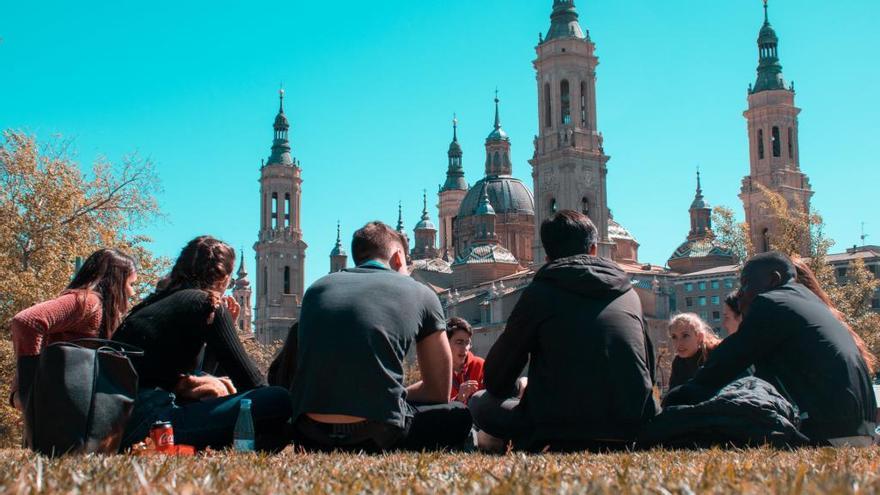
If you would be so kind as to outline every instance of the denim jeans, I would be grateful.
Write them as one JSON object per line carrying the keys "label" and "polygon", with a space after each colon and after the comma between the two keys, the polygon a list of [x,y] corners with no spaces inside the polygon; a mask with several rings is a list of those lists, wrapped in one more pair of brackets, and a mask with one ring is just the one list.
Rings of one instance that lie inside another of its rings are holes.
{"label": "denim jeans", "polygon": [[250,399],[252,403],[252,415],[255,431],[256,449],[262,451],[277,451],[283,449],[290,441],[288,422],[292,413],[288,390],[278,387],[264,387],[221,398],[178,404],[174,395],[161,389],[143,389],[139,394],[123,440],[122,449],[144,440],[149,433],[150,426],[157,421],[170,421],[174,430],[175,444],[193,445],[197,449],[221,449],[232,445],[234,429],[242,399]]}

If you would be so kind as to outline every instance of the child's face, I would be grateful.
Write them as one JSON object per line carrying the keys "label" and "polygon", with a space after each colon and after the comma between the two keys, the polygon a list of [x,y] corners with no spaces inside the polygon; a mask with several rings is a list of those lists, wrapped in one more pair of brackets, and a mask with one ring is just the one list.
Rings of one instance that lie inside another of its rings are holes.
{"label": "child's face", "polygon": [[671,346],[677,357],[684,358],[689,358],[695,355],[699,350],[702,344],[702,335],[693,329],[690,325],[684,324],[680,324],[670,329]]}

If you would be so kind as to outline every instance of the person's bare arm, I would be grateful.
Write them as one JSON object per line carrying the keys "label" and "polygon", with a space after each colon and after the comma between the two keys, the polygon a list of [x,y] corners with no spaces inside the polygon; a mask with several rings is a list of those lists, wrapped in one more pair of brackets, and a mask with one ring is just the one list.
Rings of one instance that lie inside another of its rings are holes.
{"label": "person's bare arm", "polygon": [[450,347],[445,332],[437,331],[424,338],[416,344],[417,357],[423,379],[407,388],[407,400],[418,403],[448,403],[451,391],[452,365],[452,359]]}

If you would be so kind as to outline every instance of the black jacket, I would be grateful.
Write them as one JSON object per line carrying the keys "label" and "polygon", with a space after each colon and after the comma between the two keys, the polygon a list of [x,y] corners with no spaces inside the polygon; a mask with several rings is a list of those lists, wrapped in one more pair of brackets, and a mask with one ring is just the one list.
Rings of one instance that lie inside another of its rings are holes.
{"label": "black jacket", "polygon": [[657,406],[652,395],[654,362],[653,350],[647,334],[639,298],[631,286],[628,276],[614,262],[584,255],[550,262],[537,273],[531,285],[525,289],[507,324],[506,328],[486,357],[484,383],[490,393],[501,398],[512,395],[516,379],[529,362],[528,383],[522,406],[535,428],[535,441],[550,442],[554,441],[633,440],[642,425],[657,413]]}
{"label": "black jacket", "polygon": [[714,392],[733,380],[749,365],[755,364],[755,375],[770,383],[793,404],[798,408],[801,419],[801,431],[813,441],[821,441],[833,438],[873,434],[877,406],[868,369],[850,333],[821,300],[805,287],[794,282],[756,296],[737,332],[723,341],[690,383],[670,392],[667,401],[695,403],[705,398],[705,391]]}
{"label": "black jacket", "polygon": [[692,405],[671,405],[667,403],[662,412],[643,430],[638,442],[640,448],[651,448],[661,446],[668,448],[746,447],[769,445],[777,447],[795,447],[807,445],[809,441],[796,429],[799,422],[797,410],[769,383],[754,377],[741,378],[726,386],[716,395],[705,401]]}

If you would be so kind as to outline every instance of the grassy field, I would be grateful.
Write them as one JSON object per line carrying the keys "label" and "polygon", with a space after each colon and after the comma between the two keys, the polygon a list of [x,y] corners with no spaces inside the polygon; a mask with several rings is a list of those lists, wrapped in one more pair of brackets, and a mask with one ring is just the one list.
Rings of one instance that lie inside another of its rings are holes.
{"label": "grassy field", "polygon": [[595,455],[494,456],[439,454],[399,454],[373,457],[346,455],[303,455],[288,451],[276,456],[239,455],[222,453],[191,458],[142,458],[129,456],[45,459],[20,450],[0,450],[0,493],[93,493],[97,494],[158,493],[206,494],[221,493],[491,493],[780,493],[880,493],[880,449],[852,450],[821,449],[786,452],[769,450],[676,452],[663,451],[629,454]]}

